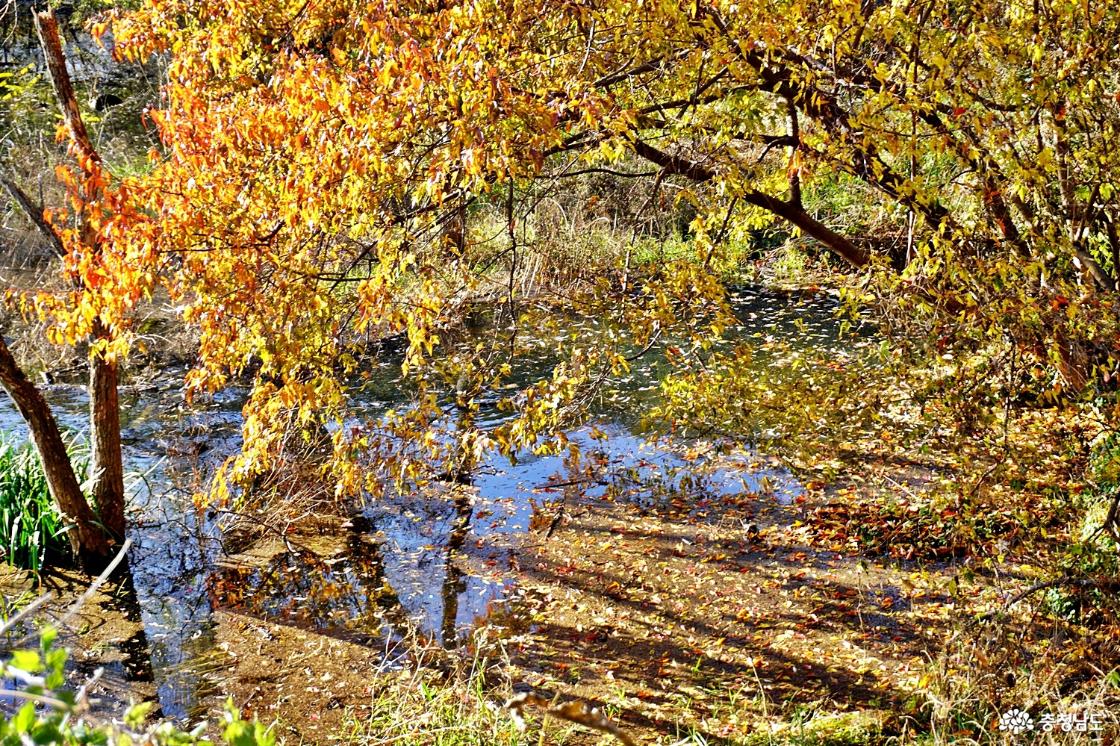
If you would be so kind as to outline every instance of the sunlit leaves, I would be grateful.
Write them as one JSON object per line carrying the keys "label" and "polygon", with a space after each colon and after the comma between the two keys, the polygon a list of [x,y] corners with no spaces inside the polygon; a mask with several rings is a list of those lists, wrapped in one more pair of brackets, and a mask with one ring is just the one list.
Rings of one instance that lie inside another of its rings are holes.
{"label": "sunlit leaves", "polygon": [[[382,424],[431,459],[440,451],[431,437],[460,378],[474,398],[500,380],[498,361],[503,342],[460,358],[454,374],[437,366],[474,298],[507,308],[511,359],[518,357],[518,264],[521,197],[530,181],[562,177],[565,170],[614,166],[645,151],[674,189],[671,203],[690,205],[693,256],[615,285],[608,277],[568,295],[567,310],[609,318],[643,346],[671,327],[693,340],[715,337],[727,323],[720,282],[722,246],[793,211],[809,222],[850,217],[805,214],[802,197],[841,184],[861,184],[860,197],[907,233],[903,272],[887,271],[890,259],[872,250],[873,298],[904,305],[913,338],[977,347],[1007,334],[1073,379],[1078,366],[1062,340],[1105,348],[1112,333],[1107,302],[1053,303],[1089,292],[1116,264],[1107,228],[1117,217],[1113,182],[1118,80],[1101,52],[1120,36],[1120,11],[1056,2],[1043,20],[1020,2],[933,6],[841,1],[667,3],[466,0],[448,3],[329,0],[234,5],[204,0],[151,0],[111,23],[118,55],[168,54],[168,82],[160,110],[151,114],[165,148],[144,178],[112,189],[74,183],[78,191],[126,195],[100,210],[88,198],[75,203],[106,236],[101,265],[76,257],[70,271],[94,294],[111,285],[111,296],[72,311],[49,309],[71,337],[96,313],[115,323],[149,280],[128,275],[129,267],[163,269],[174,299],[201,333],[200,361],[188,380],[193,390],[219,388],[233,375],[254,374],[258,386],[246,412],[246,452],[234,471],[248,474],[275,455],[284,427],[332,423],[339,473],[356,474],[340,464],[372,436],[364,430],[348,445],[344,387],[328,383],[359,374],[364,342],[400,335],[407,347],[403,368],[416,390],[415,407]],[[524,416],[497,436],[509,452],[577,415],[581,392],[605,371],[626,367],[623,339],[591,352],[585,340],[571,340],[560,353],[565,364],[508,400]],[[477,203],[506,206],[508,224],[500,242],[452,247],[450,224]],[[420,456],[395,470],[412,477]]]}

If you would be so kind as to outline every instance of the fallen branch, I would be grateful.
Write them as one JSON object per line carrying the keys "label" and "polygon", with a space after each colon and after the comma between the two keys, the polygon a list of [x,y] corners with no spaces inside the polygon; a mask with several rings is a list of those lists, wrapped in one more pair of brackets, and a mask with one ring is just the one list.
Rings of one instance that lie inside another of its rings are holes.
{"label": "fallen branch", "polygon": [[519,728],[524,729],[525,725],[522,712],[525,707],[531,705],[541,709],[545,715],[586,727],[596,731],[611,735],[625,746],[638,746],[634,740],[607,719],[598,708],[590,706],[583,702],[573,700],[558,705],[533,693],[521,693],[508,700],[504,706],[510,713]]}

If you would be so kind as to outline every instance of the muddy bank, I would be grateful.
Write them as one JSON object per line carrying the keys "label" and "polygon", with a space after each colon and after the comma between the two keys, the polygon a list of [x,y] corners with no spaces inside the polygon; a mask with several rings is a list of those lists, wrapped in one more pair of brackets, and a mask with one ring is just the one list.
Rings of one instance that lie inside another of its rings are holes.
{"label": "muddy bank", "polygon": [[66,670],[68,687],[75,690],[84,685],[100,670],[100,676],[94,690],[94,714],[108,718],[120,715],[131,703],[156,700],[156,687],[151,665],[150,647],[131,578],[126,574],[118,574],[98,588],[87,600],[78,604],[95,579],[74,570],[52,570],[37,578],[0,563],[0,594],[3,598],[5,617],[17,606],[21,607],[47,593],[51,597],[27,623],[9,633],[0,644],[5,651],[19,644],[34,647],[38,645],[38,630],[48,624],[58,630],[60,643],[69,650],[69,663]]}
{"label": "muddy bank", "polygon": [[[657,496],[635,486],[590,495],[573,491],[539,504],[526,530],[503,542],[503,554],[483,553],[476,539],[437,553],[445,564],[418,563],[432,548],[416,546],[416,562],[432,576],[410,596],[406,583],[389,583],[379,549],[392,538],[373,524],[322,520],[315,531],[265,536],[218,561],[218,579],[211,584],[208,646],[190,664],[203,684],[192,717],[217,716],[226,695],[298,742],[324,743],[368,714],[371,705],[419,665],[445,674],[482,659],[502,662],[494,702],[512,688],[600,704],[647,742],[666,742],[693,731],[715,743],[728,742],[775,727],[800,707],[827,716],[857,712],[862,722],[882,723],[887,712],[897,713],[942,642],[950,619],[965,610],[944,592],[953,573],[815,550],[801,543],[800,522],[827,497],[817,489],[790,496],[759,489],[676,491]],[[461,581],[486,573],[500,578],[505,595],[463,626],[459,604],[470,605]],[[81,653],[101,663],[112,664],[112,639],[128,630],[104,621],[92,624]],[[409,521],[442,500],[451,515],[457,494],[408,499],[378,509]],[[727,466],[713,462],[698,471],[712,474]],[[568,743],[596,742],[575,732]],[[417,521],[420,536],[430,523]],[[757,474],[770,465],[756,461]]]}

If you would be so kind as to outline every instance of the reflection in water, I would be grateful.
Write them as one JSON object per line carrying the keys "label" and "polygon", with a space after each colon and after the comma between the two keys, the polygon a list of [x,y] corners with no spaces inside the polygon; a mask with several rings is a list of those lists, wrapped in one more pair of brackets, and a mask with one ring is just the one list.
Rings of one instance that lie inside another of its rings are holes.
{"label": "reflection in water", "polygon": [[[183,407],[179,384],[182,371],[169,371],[168,379],[156,385],[122,388],[121,397],[124,454],[130,495],[128,536],[134,543],[129,555],[131,587],[122,601],[126,615],[138,613],[147,639],[127,641],[120,651],[131,661],[120,674],[133,681],[155,680],[161,710],[170,717],[184,718],[193,713],[211,687],[193,662],[212,645],[209,599],[205,592],[205,581],[218,552],[218,526],[196,511],[189,497],[215,464],[239,445],[240,406],[238,392],[224,392],[206,404],[190,410]],[[82,386],[52,385],[44,389],[62,426],[82,433],[88,422],[88,400]],[[5,398],[0,401],[0,430],[26,438],[26,429],[17,412]],[[135,608],[129,609],[128,596],[135,597]],[[208,443],[209,449],[194,445]]]}
{"label": "reflection in water", "polygon": [[[219,526],[192,506],[190,496],[219,462],[239,447],[241,391],[230,388],[199,408],[183,407],[175,370],[160,385],[122,391],[127,468],[148,475],[133,486],[129,535],[135,544],[131,554],[135,596],[150,648],[150,667],[127,668],[126,676],[154,676],[162,709],[169,717],[190,717],[214,690],[211,674],[227,664],[215,648],[211,609],[224,608],[369,644],[393,642],[413,630],[450,648],[461,644],[484,620],[516,613],[518,593],[511,568],[515,540],[529,530],[535,514],[554,518],[560,508],[551,504],[618,494],[653,505],[671,494],[718,496],[775,486],[779,499],[792,499],[800,488],[778,467],[759,467],[748,454],[737,464],[724,458],[718,467],[684,459],[668,448],[647,442],[632,431],[643,397],[652,397],[663,368],[655,361],[618,382],[619,396],[608,400],[597,421],[570,436],[587,455],[579,473],[562,458],[520,454],[516,465],[494,456],[475,466],[468,484],[448,483],[424,495],[392,495],[367,506],[344,528],[310,546],[287,546],[283,541],[222,559]],[[799,300],[747,291],[733,300],[741,323],[731,334],[739,338],[783,338],[819,348],[838,348],[833,300],[822,296]],[[401,396],[394,366],[386,363],[355,408],[375,417]],[[53,386],[46,391],[62,424],[80,430],[86,425],[86,398],[81,387]],[[7,401],[0,402],[0,430],[26,435],[22,422]],[[504,415],[485,405],[478,413],[479,426],[490,427]],[[546,344],[533,375],[550,366]],[[603,441],[592,437],[592,424],[609,437]],[[144,640],[127,643],[140,656]]]}
{"label": "reflection in water", "polygon": [[129,681],[150,682],[154,680],[150,651],[150,645],[143,619],[141,608],[129,562],[124,562],[115,577],[119,578],[117,589],[114,595],[114,601],[117,608],[123,611],[125,619],[139,625],[134,634],[119,644],[119,649],[122,654],[121,673],[124,679]]}
{"label": "reflection in water", "polygon": [[465,593],[467,588],[467,578],[455,560],[455,555],[462,550],[468,532],[473,511],[470,502],[470,496],[463,490],[452,499],[455,509],[455,520],[447,542],[445,553],[445,578],[442,591],[443,611],[443,621],[441,628],[440,642],[447,647],[456,647],[458,642],[457,625],[459,597]]}
{"label": "reflection in water", "polygon": [[235,555],[221,561],[221,566],[211,577],[208,590],[213,605],[267,619],[333,635],[357,642],[370,642],[392,635],[393,621],[399,625],[403,620],[393,589],[386,584],[378,548],[357,532],[349,531],[342,542],[315,549],[274,540],[250,553]]}
{"label": "reflection in water", "polygon": [[[800,488],[779,471],[731,461],[711,470],[631,434],[621,426],[601,425],[607,440],[593,439],[590,427],[573,432],[571,440],[582,448],[596,478],[574,470],[564,457],[523,453],[514,467],[499,457],[491,457],[477,468],[472,485],[449,483],[434,486],[424,495],[391,495],[368,506],[335,534],[289,543],[279,538],[268,539],[242,554],[211,558],[208,566],[196,567],[180,555],[178,573],[159,579],[142,575],[150,588],[170,594],[157,604],[149,597],[146,623],[156,630],[153,660],[163,675],[160,698],[173,704],[172,713],[187,713],[199,697],[191,691],[205,684],[199,665],[180,665],[200,657],[210,640],[208,619],[211,608],[222,608],[378,647],[403,639],[413,631],[448,648],[456,647],[497,610],[507,614],[517,599],[511,564],[514,540],[529,530],[536,514],[553,516],[552,502],[596,498],[622,486],[631,497],[653,506],[661,498],[684,491],[697,497],[761,491],[763,481],[777,484],[780,499],[792,499]],[[176,623],[188,620],[177,637],[162,615],[174,610]],[[178,589],[180,602],[173,604],[169,585],[187,578],[189,582]],[[143,569],[150,573],[173,565],[163,559]]]}
{"label": "reflection in water", "polygon": [[[477,533],[480,497],[469,488],[455,486],[440,494],[419,498],[387,497],[366,508],[363,514],[373,531],[372,536],[383,558],[384,583],[394,589],[397,601],[410,629],[447,647],[455,647],[479,618],[485,617],[493,604],[505,601],[512,584],[510,578],[497,572],[508,569],[508,555],[500,549],[487,546],[486,535]],[[483,574],[480,568],[490,567],[491,572]]]}

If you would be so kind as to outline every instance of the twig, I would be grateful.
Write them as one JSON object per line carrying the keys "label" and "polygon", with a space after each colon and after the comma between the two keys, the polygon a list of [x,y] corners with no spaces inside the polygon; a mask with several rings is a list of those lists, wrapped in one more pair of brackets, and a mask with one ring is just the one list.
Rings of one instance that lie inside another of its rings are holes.
{"label": "twig", "polygon": [[47,592],[42,595],[32,602],[22,610],[0,625],[0,636],[6,633],[22,620],[33,613],[47,602],[53,598],[53,592]]}
{"label": "twig", "polygon": [[1102,523],[1089,537],[1090,542],[1105,530],[1116,540],[1120,540],[1120,535],[1117,530],[1118,517],[1120,519],[1120,489],[1111,498],[1108,512]]}
{"label": "twig", "polygon": [[550,539],[554,534],[565,514],[565,504],[562,502],[555,515],[549,525],[545,538]]}
{"label": "twig", "polygon": [[116,556],[113,560],[74,604],[68,610],[60,621],[60,626],[65,626],[77,613],[80,609],[108,579],[125,558],[128,550],[132,544],[132,540],[126,538]]}
{"label": "twig", "polygon": [[637,742],[607,719],[599,709],[574,700],[557,705],[535,694],[523,693],[515,696],[506,702],[505,707],[519,727],[525,727],[521,711],[529,704],[541,709],[546,715],[577,724],[613,736],[625,746],[637,746]]}
{"label": "twig", "polygon": [[656,343],[660,337],[663,329],[658,325],[653,335],[643,349],[632,355],[625,358],[626,362],[632,362],[640,358],[649,352]]}
{"label": "twig", "polygon": [[[415,738],[418,734],[412,731],[380,739],[376,741],[368,742],[368,746],[386,746],[405,739]],[[423,736],[428,736],[437,734],[463,731],[467,731],[468,725],[458,725],[446,726],[433,729],[427,729],[423,731]]]}
{"label": "twig", "polygon": [[36,703],[48,705],[57,709],[69,710],[71,706],[59,699],[43,695],[34,694],[17,690],[0,689],[0,696],[6,696],[31,701]]}
{"label": "twig", "polygon": [[1076,578],[1067,576],[1061,578],[1037,583],[1023,590],[1004,603],[1003,608],[987,612],[973,619],[967,626],[971,626],[990,619],[1013,606],[1036,592],[1058,587],[1067,586],[1081,588],[1114,588],[1118,584],[1114,582],[1107,583],[1087,578]]}
{"label": "twig", "polygon": [[75,697],[75,708],[85,709],[91,704],[88,695],[90,690],[100,679],[104,672],[103,667],[98,667],[90,677],[78,690]]}
{"label": "twig", "polygon": [[[288,536],[285,531],[251,514],[227,509],[223,509],[216,512],[220,515],[227,515],[248,521],[260,527],[277,535],[283,542],[287,551],[293,553],[315,554],[311,549],[300,543],[292,541]],[[311,511],[305,511],[304,515],[300,516],[300,520],[309,515]],[[296,521],[288,521],[289,526]]]}

